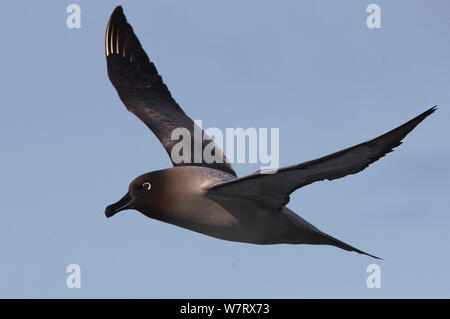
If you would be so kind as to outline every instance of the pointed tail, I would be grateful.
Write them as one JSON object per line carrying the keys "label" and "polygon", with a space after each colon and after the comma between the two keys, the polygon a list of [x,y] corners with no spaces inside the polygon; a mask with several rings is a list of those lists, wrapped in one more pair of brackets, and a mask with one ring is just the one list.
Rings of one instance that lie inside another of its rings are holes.
{"label": "pointed tail", "polygon": [[323,244],[335,246],[342,249],[349,251],[352,251],[369,256],[376,259],[383,260],[382,258],[375,256],[363,251],[349,245],[325,233],[321,232],[320,231],[319,235],[323,241],[323,242],[320,241],[316,244]]}

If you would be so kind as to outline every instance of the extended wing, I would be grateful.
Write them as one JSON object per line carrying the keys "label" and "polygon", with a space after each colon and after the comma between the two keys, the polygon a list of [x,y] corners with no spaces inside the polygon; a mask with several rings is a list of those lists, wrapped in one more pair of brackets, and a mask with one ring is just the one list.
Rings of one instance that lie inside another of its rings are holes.
{"label": "extended wing", "polygon": [[401,144],[401,140],[422,121],[436,110],[435,106],[408,122],[389,132],[374,139],[315,160],[292,166],[279,169],[275,174],[264,174],[259,171],[244,177],[212,185],[206,190],[206,195],[220,203],[220,199],[233,198],[249,199],[267,206],[280,209],[289,202],[289,195],[297,189],[314,182],[327,179],[331,180],[360,172],[374,162],[393,150],[393,148]]}
{"label": "extended wing", "polygon": [[[206,166],[236,175],[231,166],[218,146],[210,143],[214,143],[183,111],[173,98],[154,65],[149,59],[133,31],[132,27],[128,24],[122,9],[119,5],[110,16],[106,31],[106,55],[109,78],[116,89],[122,101],[128,109],[144,122],[152,131],[163,145],[170,157],[174,166],[189,165]],[[172,139],[172,131],[177,128],[181,128],[190,133],[190,141],[182,138],[187,136],[179,135]],[[203,151],[208,144],[208,149],[215,159],[220,159],[210,163],[203,158]],[[185,148],[175,149],[182,151],[173,153],[180,156],[175,161],[172,155],[172,148],[183,139]],[[187,154],[187,157],[182,157],[184,150],[191,150]],[[194,138],[196,134],[198,138]]]}

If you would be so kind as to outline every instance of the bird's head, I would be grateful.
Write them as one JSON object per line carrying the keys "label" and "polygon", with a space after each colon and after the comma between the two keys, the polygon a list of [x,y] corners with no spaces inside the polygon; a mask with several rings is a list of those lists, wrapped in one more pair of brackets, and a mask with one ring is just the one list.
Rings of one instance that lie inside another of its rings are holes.
{"label": "bird's head", "polygon": [[132,181],[129,186],[129,191],[117,202],[106,207],[105,212],[106,217],[111,217],[121,211],[131,209],[137,210],[148,216],[155,207],[154,203],[159,202],[157,198],[161,196],[162,189],[159,189],[160,181],[158,174],[154,172],[150,172],[142,175]]}

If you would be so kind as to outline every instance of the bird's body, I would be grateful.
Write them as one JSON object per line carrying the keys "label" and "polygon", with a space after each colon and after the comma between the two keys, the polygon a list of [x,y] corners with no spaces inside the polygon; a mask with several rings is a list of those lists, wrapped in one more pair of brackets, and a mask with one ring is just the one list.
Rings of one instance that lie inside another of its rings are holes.
{"label": "bird's body", "polygon": [[213,169],[193,166],[181,166],[152,172],[151,180],[159,185],[158,190],[154,190],[156,197],[161,200],[156,201],[150,196],[146,197],[148,201],[145,206],[147,209],[141,210],[141,213],[149,217],[168,223],[222,239],[237,240],[236,233],[239,233],[243,226],[240,220],[205,195],[205,189],[207,186],[226,179],[233,176]]}
{"label": "bird's body", "polygon": [[[374,257],[340,241],[324,233],[286,207],[275,208],[244,198],[223,198],[218,202],[208,192],[210,186],[226,183],[238,179],[234,175],[212,168],[193,166],[180,166],[156,171],[139,176],[131,185],[140,185],[148,181],[159,186],[145,196],[140,196],[139,203],[129,207],[137,210],[147,217],[154,219],[223,240],[263,245],[272,244],[324,244],[333,245],[347,250],[356,251]],[[129,194],[136,191],[130,186]]]}
{"label": "bird's body", "polygon": [[220,148],[200,129],[202,135],[201,152],[213,144],[215,157],[218,161],[194,160],[194,152],[187,152],[188,156],[179,161],[173,157],[175,146],[181,141],[173,138],[174,129],[182,128],[193,135],[186,145],[195,151],[195,133],[199,129],[174,100],[155,67],[146,54],[119,6],[114,11],[108,23],[106,34],[106,55],[109,77],[126,107],[146,124],[158,138],[171,158],[174,167],[141,175],[131,182],[128,193],[118,202],[107,207],[105,213],[108,218],[122,210],[134,209],[151,218],[224,240],[257,244],[311,244],[330,245],[378,258],[351,246],[319,230],[286,207],[293,191],[317,181],[332,180],[359,172],[391,151],[402,143],[402,139],[435,110],[435,106],[402,125],[374,139],[314,160],[268,172],[256,172],[239,179]]}
{"label": "bird's body", "polygon": [[214,237],[225,240],[257,244],[298,243],[305,243],[305,232],[309,236],[323,234],[313,226],[285,207],[278,211],[245,199],[228,198],[220,205],[206,194],[209,186],[221,182],[229,181],[237,177],[211,168],[188,166],[181,166],[153,172],[145,180],[150,179],[157,182],[159,186],[155,194],[160,200],[156,202],[152,196],[147,196],[148,202],[144,205],[147,209],[140,212],[151,218]]}

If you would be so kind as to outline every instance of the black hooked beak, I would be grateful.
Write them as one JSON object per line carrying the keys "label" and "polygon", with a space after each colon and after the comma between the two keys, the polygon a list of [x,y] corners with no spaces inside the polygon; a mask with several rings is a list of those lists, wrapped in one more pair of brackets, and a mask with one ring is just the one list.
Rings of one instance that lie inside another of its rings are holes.
{"label": "black hooked beak", "polygon": [[106,207],[105,212],[106,217],[111,217],[120,211],[124,210],[129,209],[134,200],[135,199],[130,196],[128,192],[124,197],[117,202]]}

